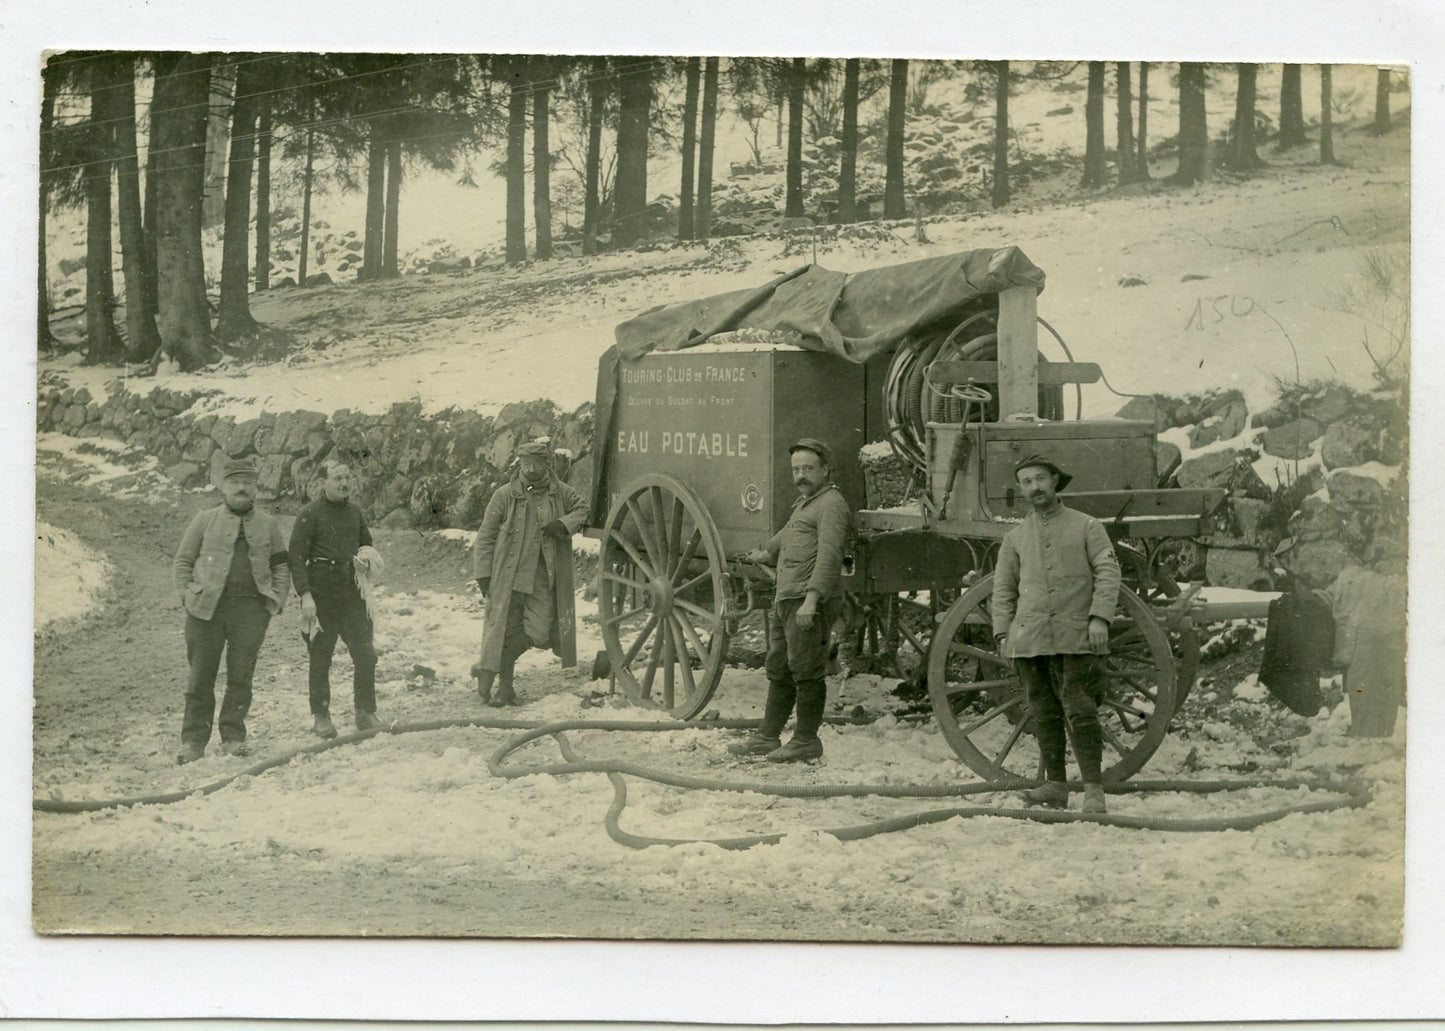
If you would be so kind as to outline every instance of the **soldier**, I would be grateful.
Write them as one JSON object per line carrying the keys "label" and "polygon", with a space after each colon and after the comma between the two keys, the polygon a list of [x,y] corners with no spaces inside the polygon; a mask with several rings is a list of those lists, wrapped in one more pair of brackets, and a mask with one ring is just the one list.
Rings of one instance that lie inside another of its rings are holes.
{"label": "soldier", "polygon": [[[555,474],[549,444],[533,440],[517,448],[518,472],[512,481],[496,489],[490,499],[473,546],[473,574],[487,603],[480,659],[471,669],[482,704],[497,706],[520,705],[514,690],[514,669],[517,658],[531,647],[552,648],[569,665],[570,654],[565,646],[574,638],[571,536],[584,524],[586,513],[582,497]],[[491,689],[501,675],[495,696]]]}
{"label": "soldier", "polygon": [[[845,544],[851,533],[852,511],[832,480],[830,449],[816,438],[802,438],[788,448],[793,479],[799,492],[789,522],[765,544],[744,556],[748,562],[777,564],[775,601],[770,613],[770,643],[765,665],[769,686],[762,725],[743,741],[728,746],[732,755],[763,755],[771,762],[817,760],[824,750],[818,735],[826,699],[825,677],[829,651],[829,634],[842,606],[841,568]],[[794,735],[785,746],[779,735],[796,705],[797,717]]]}
{"label": "soldier", "polygon": [[309,654],[308,689],[314,734],[326,740],[338,734],[329,714],[330,692],[329,673],[338,637],[345,642],[353,664],[354,723],[361,732],[382,726],[376,716],[375,679],[376,656],[373,623],[357,577],[376,559],[371,536],[361,510],[349,500],[353,488],[351,468],[339,460],[323,462],[320,472],[321,496],[304,507],[296,518],[290,541],[290,562],[293,581],[300,597],[303,628]]}
{"label": "soldier", "polygon": [[1046,780],[1041,786],[1021,792],[1026,804],[1065,808],[1068,802],[1065,756],[1066,728],[1084,784],[1083,812],[1104,813],[1106,806],[1101,777],[1102,735],[1097,711],[1106,687],[1105,656],[1121,578],[1117,557],[1103,525],[1094,517],[1065,507],[1056,495],[1072,478],[1050,460],[1035,453],[1016,463],[1014,476],[1032,508],[1028,516],[1003,538],[996,566],[992,605],[994,634],[1001,655],[1013,659],[1035,720]]}
{"label": "soldier", "polygon": [[185,640],[189,667],[179,764],[203,758],[212,730],[215,706],[214,686],[223,650],[226,658],[227,684],[218,719],[223,753],[248,755],[245,719],[251,703],[254,666],[271,617],[281,612],[290,584],[285,544],[277,520],[254,506],[257,472],[253,460],[229,459],[223,465],[221,488],[224,503],[196,514],[186,529],[173,563],[173,578],[186,613]]}

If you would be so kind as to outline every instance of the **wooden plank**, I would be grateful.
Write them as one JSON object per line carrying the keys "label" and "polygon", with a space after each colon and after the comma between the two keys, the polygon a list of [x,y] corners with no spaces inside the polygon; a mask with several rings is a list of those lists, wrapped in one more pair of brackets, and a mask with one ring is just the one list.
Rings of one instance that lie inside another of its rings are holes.
{"label": "wooden plank", "polygon": [[[936,361],[929,368],[928,376],[935,385],[961,384],[973,381],[982,384],[992,384],[1000,381],[999,363],[995,361]],[[1060,385],[1070,383],[1089,384],[1099,382],[1102,375],[1099,364],[1086,362],[1058,363],[1039,360],[1037,372],[1037,382],[1042,385]]]}
{"label": "wooden plank", "polygon": [[998,358],[1000,418],[1006,420],[1013,415],[1038,413],[1038,363],[1036,311],[1038,291],[1030,286],[1018,286],[999,292]]}
{"label": "wooden plank", "polygon": [[856,523],[859,528],[881,531],[912,530],[924,528],[924,520],[921,512],[904,510],[865,510],[857,512]]}

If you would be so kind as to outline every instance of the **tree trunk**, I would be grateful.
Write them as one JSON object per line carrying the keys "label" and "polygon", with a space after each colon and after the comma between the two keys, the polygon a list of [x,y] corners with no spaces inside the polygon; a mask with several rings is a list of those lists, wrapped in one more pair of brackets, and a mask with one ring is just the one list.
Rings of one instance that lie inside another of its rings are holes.
{"label": "tree trunk", "polygon": [[367,161],[368,172],[362,269],[357,279],[372,280],[380,277],[384,228],[386,185],[386,143],[380,139],[378,127],[374,123],[370,128],[370,139]]}
{"label": "tree trunk", "polygon": [[314,129],[308,128],[306,139],[306,157],[303,178],[303,194],[301,228],[297,276],[297,286],[305,287],[308,272],[311,220],[311,204],[313,189],[313,174],[315,145],[314,138]]}
{"label": "tree trunk", "polygon": [[205,158],[210,55],[184,53],[157,55],[152,111],[155,147],[158,327],[166,351],[187,371],[211,361],[214,353],[205,288],[201,222],[205,188]]}
{"label": "tree trunk", "polygon": [[994,62],[995,72],[995,123],[993,147],[993,181],[991,189],[991,204],[996,208],[1007,205],[1011,198],[1008,157],[1009,61]]}
{"label": "tree trunk", "polygon": [[646,173],[650,111],[652,58],[638,58],[635,65],[622,77],[617,145],[617,173],[614,194],[614,218],[613,241],[615,246],[624,247],[634,244],[646,235],[646,203],[647,192]]}
{"label": "tree trunk", "polygon": [[1252,170],[1264,165],[1258,155],[1255,140],[1255,108],[1257,64],[1240,62],[1237,66],[1237,81],[1236,104],[1230,152],[1230,164],[1235,170],[1244,171]]}
{"label": "tree trunk", "polygon": [[896,59],[891,62],[890,90],[887,125],[884,219],[899,219],[906,216],[903,163],[908,75],[908,60]]}
{"label": "tree trunk", "polygon": [[1321,100],[1320,129],[1320,163],[1325,164],[1335,164],[1332,136],[1332,64],[1320,64],[1321,86],[1320,90]]}
{"label": "tree trunk", "polygon": [[258,144],[256,194],[256,235],[254,291],[259,294],[269,288],[270,248],[270,165],[272,138],[272,114],[270,100],[262,100],[259,111],[257,137]]}
{"label": "tree trunk", "polygon": [[1174,178],[1181,183],[1206,182],[1210,177],[1209,145],[1205,99],[1205,70],[1203,64],[1195,62],[1182,62],[1179,69],[1180,123],[1178,144],[1179,164]]}
{"label": "tree trunk", "polygon": [[600,216],[600,158],[605,96],[605,59],[598,58],[592,65],[588,82],[588,134],[584,176],[583,255],[596,254],[598,249],[597,233]]}
{"label": "tree trunk", "polygon": [[505,259],[507,264],[523,263],[527,258],[527,247],[525,235],[525,142],[527,107],[526,85],[518,72],[514,70],[509,95],[506,164],[506,202]]}
{"label": "tree trunk", "polygon": [[[46,250],[49,180],[51,174],[42,167],[39,177],[38,289],[37,320],[37,346],[43,349],[53,346],[55,340],[49,325],[50,308],[48,288],[48,264]],[[53,131],[55,97],[58,90],[58,69],[52,69],[48,75],[42,68],[42,104],[40,128],[42,141],[49,140]]]}
{"label": "tree trunk", "polygon": [[534,82],[533,89],[533,205],[536,238],[535,258],[546,260],[553,256],[552,221],[550,193],[550,162],[549,117],[550,82]]}
{"label": "tree trunk", "polygon": [[387,162],[386,187],[381,273],[381,278],[398,278],[400,274],[398,264],[399,201],[403,178],[402,163],[402,145],[400,139],[393,139],[388,142],[386,150]]}
{"label": "tree trunk", "polygon": [[256,73],[257,63],[244,58],[239,62],[230,128],[229,164],[226,178],[220,303],[215,332],[218,339],[224,342],[237,339],[253,331],[256,325],[249,312],[249,231],[257,107],[256,94],[261,86]]}
{"label": "tree trunk", "polygon": [[118,222],[121,238],[126,314],[127,356],[132,361],[149,361],[159,350],[161,341],[147,299],[150,292],[147,247],[143,228],[137,150],[134,78],[136,61],[130,56],[114,57],[108,95],[109,120],[114,123],[117,145]]}
{"label": "tree trunk", "polygon": [[124,356],[124,343],[114,323],[113,253],[111,227],[111,181],[114,168],[115,136],[112,108],[106,102],[114,93],[106,73],[105,58],[97,57],[90,74],[91,124],[88,129],[87,150],[83,173],[87,203],[86,300],[86,364],[107,364],[119,361]]}
{"label": "tree trunk", "polygon": [[[151,117],[148,137],[147,158],[144,186],[143,228],[147,268],[146,281],[146,302],[147,310],[153,321],[158,319],[159,290],[158,283],[158,232],[156,215],[158,172],[156,124],[157,118]],[[154,100],[151,107],[154,113]]]}
{"label": "tree trunk", "polygon": [[1117,176],[1120,186],[1137,181],[1135,169],[1135,148],[1133,132],[1133,110],[1130,66],[1128,62],[1116,62],[1117,100]]}
{"label": "tree trunk", "polygon": [[719,71],[719,57],[710,57],[705,60],[704,70],[699,155],[697,205],[695,219],[695,239],[706,242],[710,235],[711,202]]}
{"label": "tree trunk", "polygon": [[224,225],[225,179],[228,159],[230,102],[235,92],[235,77],[239,67],[234,63],[227,61],[222,63],[214,63],[209,77],[207,137],[205,162],[206,172],[202,217],[203,230]]}
{"label": "tree trunk", "polygon": [[1148,80],[1149,62],[1140,62],[1139,73],[1138,122],[1136,173],[1139,180],[1146,181],[1151,179],[1148,157],[1147,131],[1148,93]]}
{"label": "tree trunk", "polygon": [[857,153],[859,144],[858,115],[860,87],[861,59],[852,58],[845,61],[843,98],[843,117],[837,215],[837,221],[845,224],[857,221],[856,182]]}
{"label": "tree trunk", "polygon": [[1374,134],[1382,134],[1390,129],[1391,124],[1389,102],[1389,70],[1380,67],[1377,71],[1377,80],[1375,110],[1373,129]]}
{"label": "tree trunk", "polygon": [[1104,109],[1106,62],[1091,60],[1088,64],[1088,84],[1085,109],[1086,123],[1086,145],[1081,186],[1087,188],[1102,186],[1105,180],[1106,156],[1105,152]]}
{"label": "tree trunk", "polygon": [[1282,149],[1307,143],[1302,106],[1301,65],[1288,63],[1283,66],[1280,100],[1279,136],[1278,145]]}
{"label": "tree trunk", "polygon": [[686,88],[683,118],[682,157],[678,237],[680,241],[692,241],[695,233],[694,193],[696,146],[696,135],[701,72],[701,58],[693,57],[688,59],[686,67]]}
{"label": "tree trunk", "polygon": [[788,141],[786,171],[786,194],[784,218],[802,217],[804,213],[802,165],[803,111],[806,78],[806,58],[796,58],[791,62],[788,86]]}

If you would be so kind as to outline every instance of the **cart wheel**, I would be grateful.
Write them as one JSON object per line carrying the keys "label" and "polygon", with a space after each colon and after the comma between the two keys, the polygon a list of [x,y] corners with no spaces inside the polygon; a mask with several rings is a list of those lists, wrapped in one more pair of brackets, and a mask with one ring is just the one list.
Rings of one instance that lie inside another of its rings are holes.
{"label": "cart wheel", "polygon": [[860,617],[853,631],[852,651],[863,663],[861,668],[882,675],[895,676],[905,681],[919,681],[925,665],[928,645],[927,627],[932,626],[925,608],[909,598],[902,598],[895,594],[873,594],[859,597]]}
{"label": "cart wheel", "polygon": [[[929,651],[928,682],[933,710],[942,732],[960,758],[979,776],[991,780],[1041,780],[1042,759],[1033,734],[1033,723],[1011,661],[1000,656],[993,641],[991,605],[993,576],[980,579],[944,615]],[[1104,780],[1120,782],[1140,770],[1160,744],[1174,710],[1175,663],[1165,633],[1148,606],[1129,588],[1120,588],[1118,613],[1111,628],[1107,694],[1098,711],[1104,740]]]}
{"label": "cart wheel", "polygon": [[727,586],[723,544],[715,524],[694,491],[673,477],[649,473],[634,481],[614,504],[605,527],[600,556],[599,612],[602,634],[613,671],[625,695],[635,703],[661,707],[682,720],[700,714],[719,682],[727,648]]}

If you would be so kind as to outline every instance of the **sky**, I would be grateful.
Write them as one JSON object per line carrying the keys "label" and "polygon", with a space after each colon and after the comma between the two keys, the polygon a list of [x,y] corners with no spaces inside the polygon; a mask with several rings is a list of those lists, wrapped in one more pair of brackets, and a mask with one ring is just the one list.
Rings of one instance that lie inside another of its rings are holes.
{"label": "sky", "polygon": [[[1405,949],[1376,954],[1178,950],[981,949],[790,946],[717,946],[392,942],[37,940],[28,931],[28,781],[29,591],[15,591],[5,608],[6,660],[0,724],[0,1011],[10,1016],[286,1016],[371,1018],[693,1019],[712,1022],[1182,1019],[1274,1017],[1440,1016],[1445,1010],[1438,971],[1445,930],[1438,871],[1439,804],[1426,791],[1440,780],[1439,758],[1412,770],[1409,868],[1412,894]],[[443,2],[405,7],[355,0],[336,11],[269,0],[209,11],[170,0],[101,6],[56,0],[42,5],[11,5],[5,13],[3,78],[5,161],[0,167],[5,318],[11,329],[0,380],[8,394],[0,410],[0,480],[9,486],[0,564],[21,582],[31,563],[29,537],[33,516],[33,367],[34,143],[39,94],[37,52],[46,46],[475,50],[864,54],[882,56],[1409,61],[1414,67],[1416,283],[1426,284],[1440,265],[1442,96],[1445,38],[1437,4],[1337,1],[1264,5],[1230,0],[1201,5],[1162,1],[1143,10],[1118,2],[976,5],[936,2],[672,4],[534,2],[509,6]],[[1412,670],[1438,663],[1441,596],[1428,587],[1445,549],[1424,520],[1436,480],[1422,461],[1416,470],[1412,574]],[[1281,1012],[1271,1004],[1279,984],[1316,984],[1329,1013]],[[1442,443],[1440,405],[1416,405],[1412,431],[1421,454]],[[1411,713],[1411,747],[1417,757],[1442,730],[1438,712]],[[1442,325],[1441,298],[1421,291],[1414,326]],[[1416,395],[1429,398],[1442,373],[1417,352]],[[480,972],[501,988],[494,1002],[479,1003],[473,986]],[[1036,991],[1044,968],[1049,990]]]}

